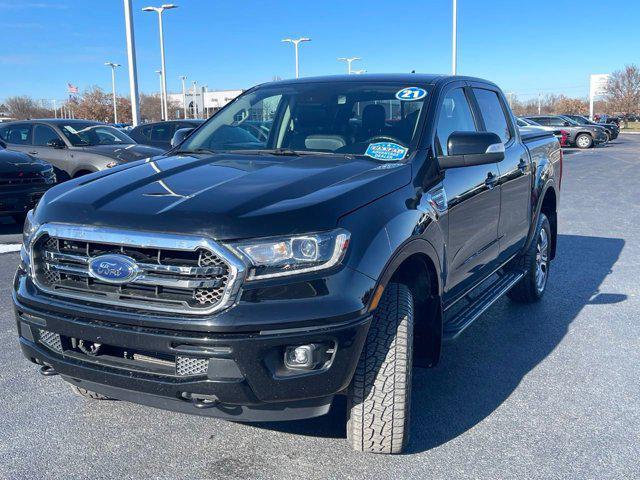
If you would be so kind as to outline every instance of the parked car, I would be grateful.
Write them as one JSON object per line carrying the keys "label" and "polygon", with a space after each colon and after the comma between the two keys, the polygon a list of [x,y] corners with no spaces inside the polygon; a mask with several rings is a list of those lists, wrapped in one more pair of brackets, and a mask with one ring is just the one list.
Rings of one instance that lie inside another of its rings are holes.
{"label": "parked car", "polygon": [[612,123],[620,127],[620,124],[621,118],[616,116],[613,116],[605,114],[600,114],[602,115],[594,115],[594,120],[599,124],[610,124]]}
{"label": "parked car", "polygon": [[28,211],[34,207],[45,191],[56,183],[56,177],[52,166],[45,162],[34,158],[26,154],[7,150],[4,142],[0,141],[0,216],[12,216],[18,223],[22,223]]}
{"label": "parked car", "polygon": [[619,133],[619,128],[616,124],[612,123],[608,124],[601,124],[594,122],[583,116],[577,115],[562,115],[582,125],[595,125],[604,128],[607,134],[609,140],[614,140],[618,137]]}
{"label": "parked car", "polygon": [[[20,344],[26,358],[40,365],[43,375],[60,374],[78,394],[91,399],[115,398],[182,412],[246,422],[302,419],[327,414],[336,395],[347,395],[347,437],[355,450],[399,454],[409,438],[413,358],[428,367],[437,364],[443,340],[453,340],[505,293],[515,302],[536,302],[544,295],[556,246],[563,155],[557,140],[545,131],[519,132],[502,91],[492,82],[470,77],[399,74],[395,75],[344,75],[267,83],[244,92],[167,155],[64,183],[47,192],[26,222],[21,262],[12,286]],[[266,143],[232,143],[249,112],[276,112]],[[349,120],[360,119],[354,131]]]}
{"label": "parked car", "polygon": [[553,134],[558,140],[562,148],[569,145],[569,133],[567,130],[559,129],[555,127],[550,127],[541,125],[537,123],[532,120],[520,117],[516,117],[517,126],[520,128],[531,128],[546,131],[552,132]]}
{"label": "parked car", "polygon": [[159,148],[165,151],[171,148],[171,140],[175,132],[180,129],[191,128],[196,128],[202,124],[206,120],[198,119],[185,119],[181,120],[174,120],[143,124],[136,127],[129,131],[128,135],[138,143]]}
{"label": "parked car", "polygon": [[581,125],[567,117],[556,115],[532,115],[524,117],[527,120],[531,120],[543,126],[565,129],[569,135],[569,145],[584,149],[593,147],[594,145],[598,145],[607,141],[607,136],[606,131],[603,127],[594,125]]}
{"label": "parked car", "polygon": [[54,167],[59,181],[77,177],[132,161],[148,158],[163,153],[162,150],[138,144],[124,133],[113,127],[102,123],[84,120],[58,119],[45,119],[13,122],[0,126],[0,137],[7,145],[9,149],[23,152],[51,163]]}

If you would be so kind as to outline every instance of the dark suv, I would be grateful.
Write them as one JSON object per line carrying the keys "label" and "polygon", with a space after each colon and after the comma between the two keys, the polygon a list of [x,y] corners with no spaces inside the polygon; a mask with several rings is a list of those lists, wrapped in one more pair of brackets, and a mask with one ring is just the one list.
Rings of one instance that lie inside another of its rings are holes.
{"label": "dark suv", "polygon": [[196,128],[202,124],[205,120],[197,119],[185,119],[181,120],[174,120],[143,124],[135,127],[128,132],[128,135],[138,143],[155,147],[166,151],[171,148],[171,139],[177,130],[189,128],[191,129]]}
{"label": "dark suv", "polygon": [[[555,250],[563,152],[552,134],[536,128],[520,133],[501,90],[491,82],[470,77],[403,74],[320,77],[264,84],[244,92],[166,155],[133,163],[62,184],[48,191],[26,221],[20,265],[12,288],[21,349],[47,375],[60,374],[78,394],[91,399],[115,398],[182,412],[241,421],[270,421],[308,418],[326,414],[338,394],[348,397],[348,440],[357,451],[400,453],[408,440],[413,362],[430,367],[438,362],[443,341],[454,339],[505,293],[516,302],[536,302],[544,295]],[[244,129],[246,121],[258,122],[269,131],[261,140]]]}

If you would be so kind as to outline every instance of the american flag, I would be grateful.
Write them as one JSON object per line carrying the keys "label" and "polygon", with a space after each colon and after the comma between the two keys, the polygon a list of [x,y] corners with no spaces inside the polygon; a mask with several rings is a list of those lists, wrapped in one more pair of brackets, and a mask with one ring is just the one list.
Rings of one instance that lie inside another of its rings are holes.
{"label": "american flag", "polygon": [[77,94],[79,90],[78,87],[70,83],[67,84],[68,93],[71,94]]}

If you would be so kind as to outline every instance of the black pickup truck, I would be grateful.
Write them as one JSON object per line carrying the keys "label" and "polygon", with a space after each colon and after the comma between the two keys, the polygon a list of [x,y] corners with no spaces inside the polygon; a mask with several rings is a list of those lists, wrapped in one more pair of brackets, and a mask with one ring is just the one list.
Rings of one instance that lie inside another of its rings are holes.
{"label": "black pickup truck", "polygon": [[[501,90],[491,82],[470,77],[405,74],[324,77],[267,83],[246,91],[166,154],[73,179],[48,191],[28,217],[13,296],[21,349],[45,376],[59,374],[80,394],[93,399],[114,398],[177,411],[247,422],[310,418],[327,413],[336,395],[347,395],[347,439],[356,450],[398,454],[408,440],[412,365],[434,366],[444,341],[454,339],[505,293],[516,302],[535,302],[543,296],[556,247],[557,217],[563,158],[557,139],[543,131],[519,132]],[[246,137],[245,121],[262,124],[270,131],[264,139]]]}

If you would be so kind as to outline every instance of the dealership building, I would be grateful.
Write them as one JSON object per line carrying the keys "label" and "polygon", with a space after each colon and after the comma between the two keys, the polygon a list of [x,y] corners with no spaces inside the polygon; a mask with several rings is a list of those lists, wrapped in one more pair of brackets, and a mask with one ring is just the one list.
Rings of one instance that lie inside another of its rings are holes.
{"label": "dealership building", "polygon": [[183,100],[186,105],[188,117],[195,118],[205,118],[215,113],[243,92],[243,90],[215,90],[209,91],[204,87],[200,87],[194,93],[193,89],[187,91],[185,96],[181,93],[169,93],[168,98],[170,102],[179,104],[182,110],[183,104]]}

